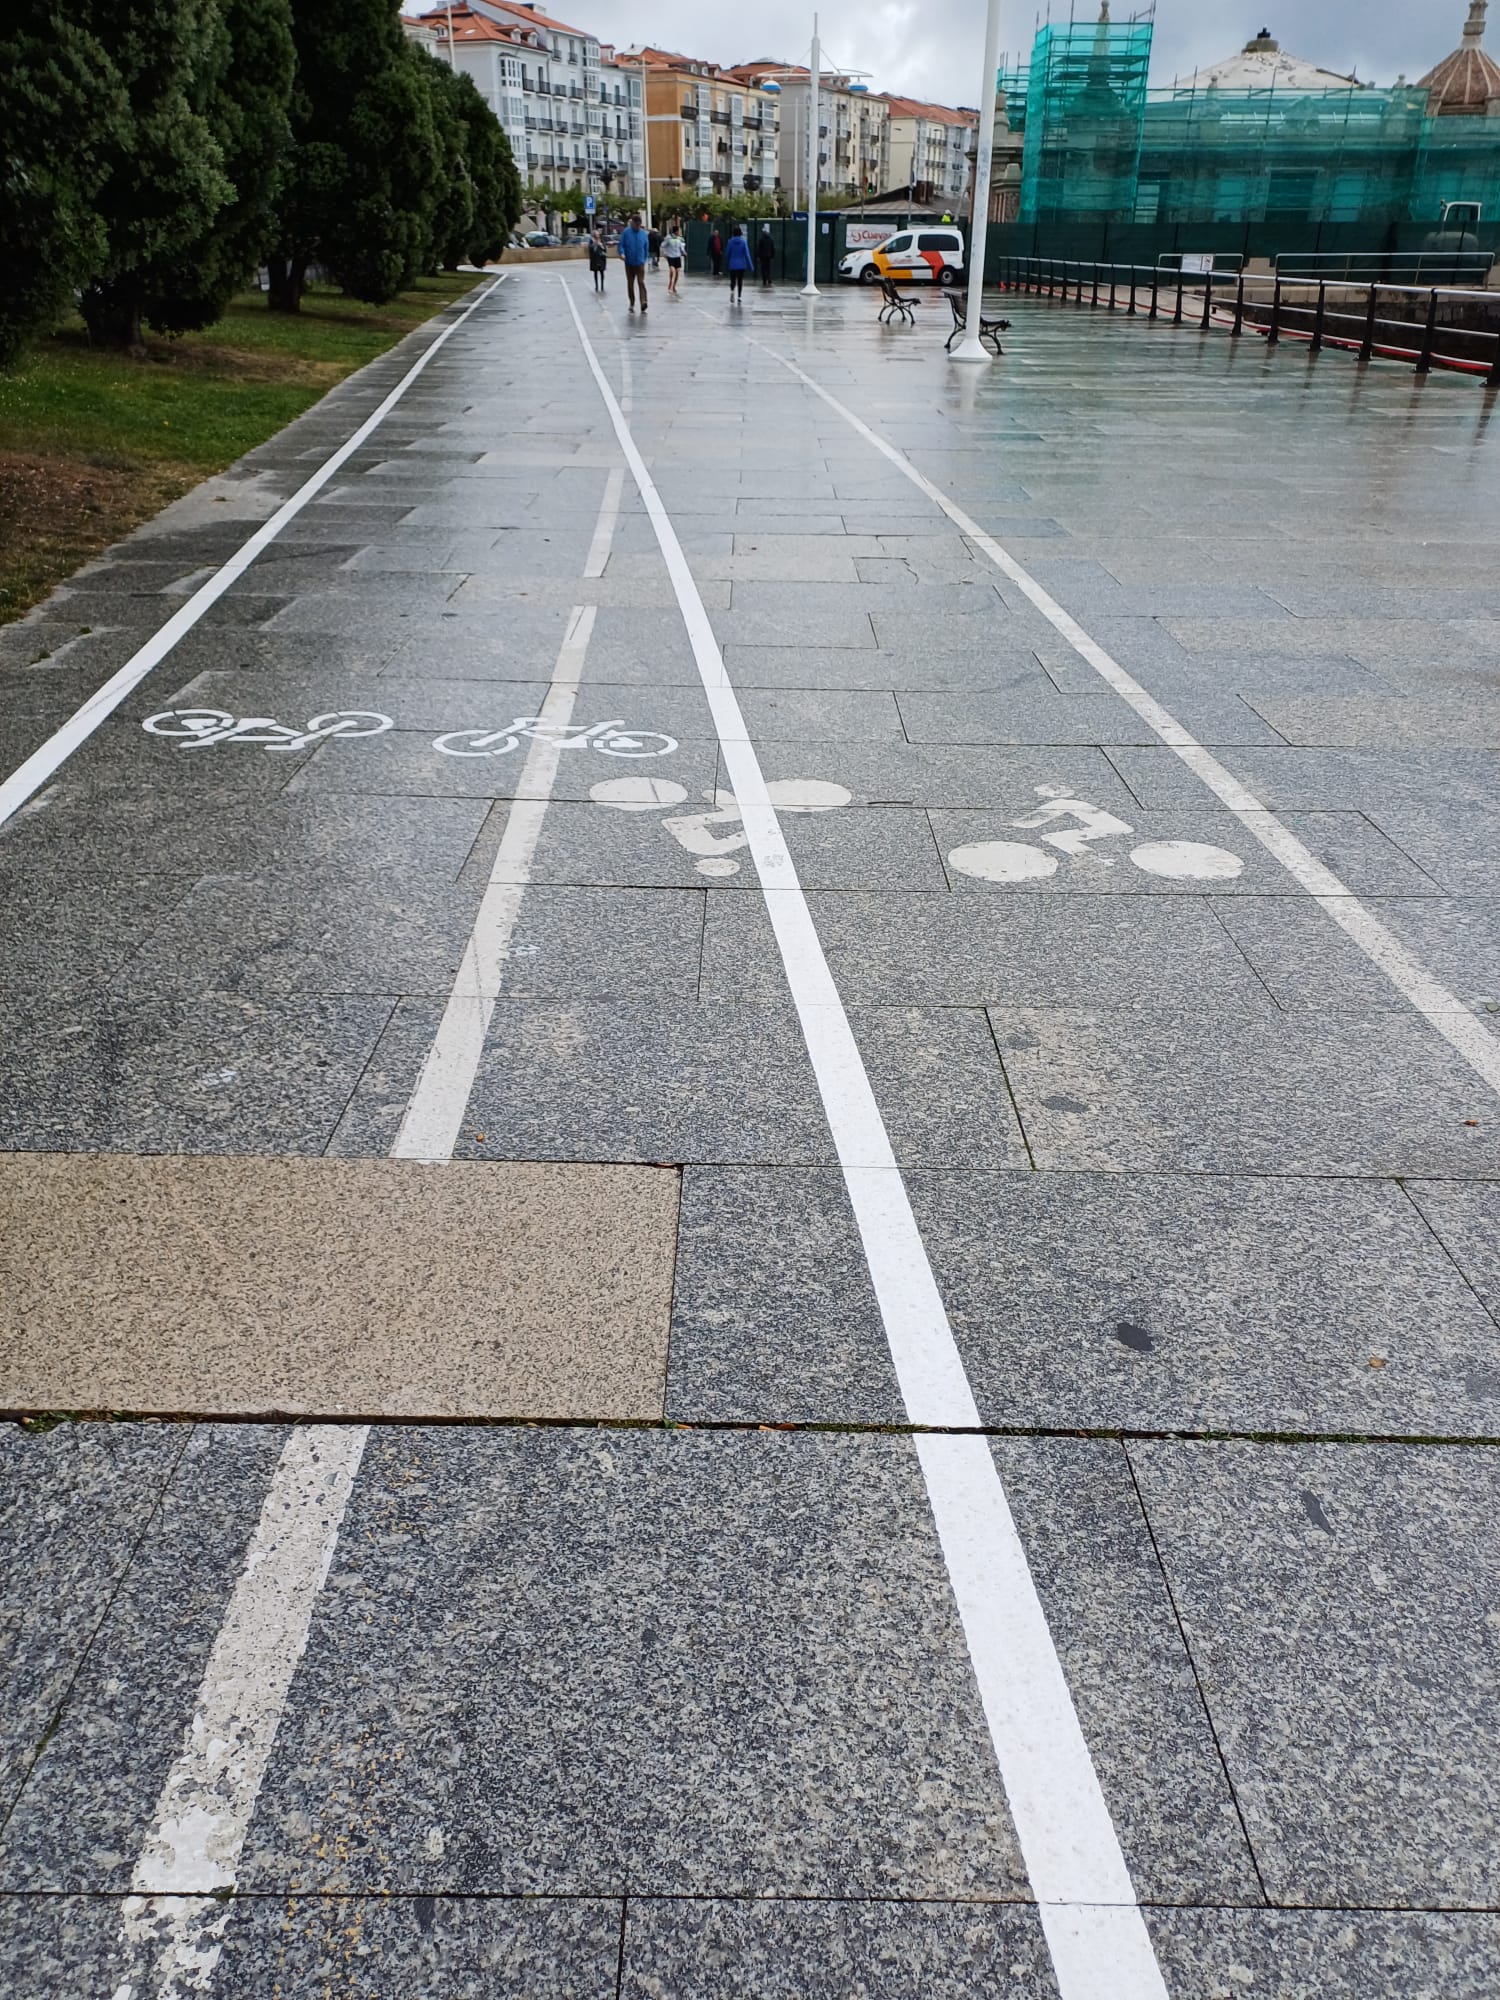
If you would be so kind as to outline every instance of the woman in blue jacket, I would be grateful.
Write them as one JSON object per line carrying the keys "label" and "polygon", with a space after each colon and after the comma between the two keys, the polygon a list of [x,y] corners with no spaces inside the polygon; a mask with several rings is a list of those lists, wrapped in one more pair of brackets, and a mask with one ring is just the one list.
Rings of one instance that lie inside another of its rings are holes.
{"label": "woman in blue jacket", "polygon": [[730,282],[730,302],[741,302],[745,276],[755,267],[751,250],[740,225],[736,225],[727,245],[726,266]]}

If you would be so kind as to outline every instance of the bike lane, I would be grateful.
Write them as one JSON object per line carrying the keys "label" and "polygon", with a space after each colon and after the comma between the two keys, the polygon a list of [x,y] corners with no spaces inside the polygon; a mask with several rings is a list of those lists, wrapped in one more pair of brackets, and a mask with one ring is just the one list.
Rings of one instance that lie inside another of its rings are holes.
{"label": "bike lane", "polygon": [[[721,769],[695,664],[666,615],[666,577],[627,499],[579,692],[603,672],[599,716],[677,740],[651,767],[563,749],[458,1154],[466,1160],[669,1161],[684,1167],[669,1412],[743,1425],[732,1433],[376,1432],[270,1765],[219,1977],[252,1992],[271,1963],[308,1985],[359,1958],[453,1984],[481,1975],[524,1991],[601,1991],[619,1975],[623,1891],[626,1982],[698,1991],[711,1953],[726,1992],[894,1962],[897,1991],[1052,1990],[909,1445],[900,1439],[761,1432],[765,1422],[892,1423],[902,1415],[825,1125]],[[809,406],[723,344],[696,408],[674,393],[682,342],[658,328],[635,342],[636,429],[690,553],[767,777],[793,787],[782,823],[926,1234],[986,1421],[1003,1429],[1097,1427],[1096,1392],[1149,1428],[1206,1427],[1204,1409],[1261,1410],[1234,1354],[1137,1366],[1166,1346],[1157,1286],[1176,1280],[1184,1323],[1204,1320],[1203,1234],[1234,1243],[1233,1297],[1273,1283],[1286,1251],[1289,1203],[1275,1183],[1152,1184],[1063,1173],[1033,1175],[1012,1100],[1018,1063],[996,1061],[985,1012],[1020,989],[1071,1049],[1066,1002],[1130,993],[1132,1036],[1188,997],[1222,1023],[1268,1019],[1264,987],[1194,888],[1098,850],[1047,848],[1034,821],[1047,787],[1157,843],[1182,839],[1254,856],[1200,816],[1153,818],[1118,778],[1119,707],[1051,700],[1018,613],[957,568],[969,560]],[[1319,1992],[1425,1949],[1477,1979],[1484,1931],[1468,1920],[1378,1918],[1268,1918],[1255,1864],[1278,1859],[1274,1800],[1253,1860],[1241,1818],[1258,1773],[1231,1787],[1135,1489],[1157,1479],[1159,1519],[1181,1536],[1170,1448],[1051,1437],[996,1446],[1136,1886],[1152,1903],[1173,1992],[1292,1953]],[[131,1855],[195,1678],[177,1661],[133,1768],[86,1685],[23,1798],[18,1844],[27,1886],[122,1888]],[[542,701],[437,710],[471,672],[377,740],[332,739],[298,762],[286,795],[299,816],[360,803],[364,841],[457,803],[499,800],[460,875],[470,922],[522,763],[435,752],[427,728],[499,729]],[[1422,1324],[1444,1370],[1484,1354],[1482,1321],[1428,1241],[1346,1181],[1327,1184],[1299,1245],[1360,1332],[1410,1288],[1439,1301]],[[445,1004],[441,982],[399,996],[358,1090],[325,1142],[344,1155],[388,1152]],[[490,640],[460,630],[442,665],[487,666],[542,597],[555,653],[579,585],[516,568],[458,586]],[[1008,657],[1016,663],[1005,745],[914,741],[906,713]],[[222,1604],[272,1463],[248,1432],[210,1434],[237,1467],[221,1543],[200,1553],[208,1600]],[[950,856],[1001,842],[1059,860],[1022,910]],[[125,1663],[154,1586],[138,1565],[108,1634]],[[1242,1562],[1243,1602],[1209,1611],[1208,1643],[1264,1617]],[[358,912],[387,973],[400,931],[363,886]],[[109,1799],[61,1772],[102,1734]],[[288,1890],[406,1894],[413,1906],[281,1901]],[[64,1916],[64,1949],[104,1949],[91,1903]],[[1235,1489],[1248,1512],[1278,1504],[1250,1459]],[[1420,1369],[1401,1389],[1418,1425],[1442,1392]],[[325,924],[297,962],[346,968]],[[893,561],[930,585],[892,614]],[[1407,1588],[1433,1587],[1421,1536],[1405,1550]],[[1274,1324],[1306,1342],[1296,1278]],[[191,928],[156,955],[181,968],[199,947]],[[755,434],[729,453],[725,426],[753,409]],[[1101,1270],[1096,1243],[1145,1246]],[[1444,1477],[1452,1506],[1467,1506],[1460,1461]],[[1333,1410],[1355,1393],[1335,1379],[1315,1385]],[[1303,1495],[1299,1547],[1321,1548]],[[792,462],[801,515],[780,509]],[[1360,1282],[1379,1244],[1385,1287]],[[257,697],[235,712],[293,714]],[[947,651],[934,635],[974,619]]]}

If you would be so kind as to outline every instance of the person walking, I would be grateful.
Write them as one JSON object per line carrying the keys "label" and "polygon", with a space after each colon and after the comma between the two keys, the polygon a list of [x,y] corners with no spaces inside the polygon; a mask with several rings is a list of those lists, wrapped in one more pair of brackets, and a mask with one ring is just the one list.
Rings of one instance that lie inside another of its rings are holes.
{"label": "person walking", "polygon": [[608,255],[602,233],[596,229],[590,233],[588,248],[589,267],[594,279],[594,287],[597,293],[603,294],[608,263]]}
{"label": "person walking", "polygon": [[774,259],[774,243],[769,225],[763,222],[756,246],[756,259],[759,269],[762,288],[770,288],[772,281],[772,271]]}
{"label": "person walking", "polygon": [[634,313],[638,294],[641,313],[645,313],[648,307],[646,284],[647,265],[650,252],[650,239],[642,227],[639,213],[633,213],[626,229],[621,232],[618,243],[619,254],[625,266],[629,311]]}
{"label": "person walking", "polygon": [[653,225],[648,232],[648,239],[651,267],[653,271],[659,271],[662,242],[662,232]]}
{"label": "person walking", "polygon": [[742,302],[742,294],[745,275],[754,268],[754,260],[741,226],[736,224],[727,246],[726,260],[730,284],[730,303]]}
{"label": "person walking", "polygon": [[681,234],[679,222],[675,218],[669,225],[667,233],[662,241],[662,252],[666,260],[669,274],[667,290],[669,296],[679,296],[679,282],[685,255],[685,240]]}
{"label": "person walking", "polygon": [[717,280],[723,273],[724,241],[716,225],[712,230],[708,243],[708,250],[711,261],[712,275]]}

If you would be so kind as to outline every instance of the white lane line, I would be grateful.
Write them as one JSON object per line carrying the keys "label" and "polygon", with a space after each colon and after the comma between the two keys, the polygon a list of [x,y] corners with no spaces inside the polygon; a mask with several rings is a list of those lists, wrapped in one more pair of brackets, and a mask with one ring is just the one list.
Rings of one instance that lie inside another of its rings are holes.
{"label": "white lane line", "polygon": [[[919,1438],[917,1450],[1008,1802],[1043,1923],[1062,2000],[1166,2000],[1166,1988],[987,1440],[972,1436]],[[915,1425],[975,1430],[977,1410],[873,1091],[819,940],[702,600],[666,511],[564,283],[575,328],[663,554],[716,726],[732,792],[739,806],[849,1194],[908,1416]]]}
{"label": "white lane line", "polygon": [[[370,1427],[311,1425],[293,1430],[283,1451],[197,1695],[182,1751],[164,1783],[121,1915],[128,1970],[110,2000],[172,2000],[209,1991],[234,1906],[215,1892],[234,1888],[240,1854],[325,1577]],[[390,1156],[436,1162],[452,1157],[560,755],[560,744],[534,738],[448,1006],[407,1108]],[[596,613],[590,605],[573,609],[541,716],[560,725],[569,721]],[[610,507],[618,514],[619,485],[611,498],[607,483],[595,545]]]}
{"label": "white lane line", "polygon": [[[479,911],[437,1031],[404,1114],[390,1157],[431,1162],[448,1161],[456,1145],[494,1009],[562,750],[561,731],[571,718],[596,615],[592,606],[573,607],[540,717],[559,728],[557,738],[532,738]],[[614,486],[612,507],[608,487],[594,540],[597,545],[618,512],[619,485]]]}
{"label": "white lane line", "polygon": [[604,498],[583,572],[585,579],[603,576],[610,553],[622,496],[624,473],[622,467],[613,467],[607,477]]}
{"label": "white lane line", "polygon": [[1500,1096],[1500,1042],[1307,847],[1068,614],[1029,572],[894,446],[785,355],[750,335],[744,337],[801,381],[920,489],[989,560],[1019,589],[1067,643],[1205,785],[1379,969],[1403,997],[1441,1034],[1491,1090]]}
{"label": "white lane line", "polygon": [[0,826],[16,813],[204,615],[376,429],[451,336],[493,295],[508,274],[503,274],[432,340],[405,375],[340,448],[184,603],[165,624],[50,737],[0,785]]}
{"label": "white lane line", "polygon": [[243,1844],[295,1669],[305,1649],[315,1604],[329,1568],[368,1432],[365,1426],[310,1426],[294,1430],[282,1452],[201,1682],[181,1750],[163,1785],[121,1912],[129,1969],[112,2000],[132,2000],[148,1991],[161,2000],[206,1989],[220,1956],[231,1906],[212,1892],[233,1888]]}

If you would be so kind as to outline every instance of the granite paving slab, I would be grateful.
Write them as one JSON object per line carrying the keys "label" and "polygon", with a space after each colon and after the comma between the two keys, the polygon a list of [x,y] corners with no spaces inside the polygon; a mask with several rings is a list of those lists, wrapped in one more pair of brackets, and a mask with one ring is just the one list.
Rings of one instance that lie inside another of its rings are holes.
{"label": "granite paving slab", "polygon": [[87,1151],[314,1154],[324,1150],[391,1015],[394,1000],[384,995],[258,999],[236,994],[133,1000],[94,993],[56,1014],[42,1014],[28,1002],[0,1003],[0,1041],[8,1055],[8,1088],[0,1099],[0,1148],[9,1151]]}
{"label": "granite paving slab", "polygon": [[[229,1415],[626,1418],[660,1412],[677,1204],[676,1176],[628,1168],[553,1168],[485,1163],[437,1173],[407,1162],[175,1159],[73,1154],[0,1157],[0,1409],[94,1408]],[[86,1264],[75,1256],[80,1230],[92,1246]]]}
{"label": "granite paving slab", "polygon": [[727,2000],[940,2000],[1053,2000],[1058,1991],[1036,1912],[1005,1904],[634,1898],[627,1905],[621,2000],[700,2000],[709,1991]]}
{"label": "granite paving slab", "polygon": [[[223,1946],[212,1975],[212,1991],[224,2000],[257,2000],[273,1992],[283,2000],[322,2000],[333,1989],[353,2000],[376,2000],[392,1991],[441,1995],[451,2000],[615,2000],[620,1946],[621,1904],[603,1899],[353,1898],[240,1897],[226,1910]],[[62,1992],[115,1991],[143,1972],[124,1949],[118,1897],[33,1897],[0,1899],[0,1975],[14,2000],[49,2000]],[[171,1975],[166,1937],[145,1960],[146,1978],[161,1982]]]}
{"label": "granite paving slab", "polygon": [[274,1425],[195,1426],[158,1501],[150,1526],[122,1579],[0,1836],[0,1891],[125,1893],[167,1771],[179,1751],[196,1693],[286,1434]]}
{"label": "granite paving slab", "polygon": [[1287,1907],[1493,1910],[1500,1896],[1500,1855],[1495,1842],[1497,1767],[1478,1750],[1490,1730],[1496,1697],[1494,1649],[1487,1626],[1500,1576],[1493,1496],[1498,1457],[1494,1449],[1374,1444],[1267,1445],[1163,1442],[1128,1446],[1154,1538],[1270,1900]]}
{"label": "granite paving slab", "polygon": [[1234,1012],[1212,1004],[1204,1010],[990,1009],[997,1045],[1031,1151],[1039,1167],[1069,1170],[1489,1177],[1500,1168],[1500,1131],[1482,1081],[1416,1014]]}
{"label": "granite paving slab", "polygon": [[189,1437],[185,1429],[159,1426],[65,1424],[33,1433],[11,1425],[0,1436],[4,1502],[0,1509],[0,1621],[5,1641],[0,1658],[0,1811],[9,1812],[79,1669]]}
{"label": "granite paving slab", "polygon": [[[910,1440],[815,1434],[383,1429],[373,1434],[246,1846],[240,1884],[249,1890],[535,1893],[656,1893],[1025,1897],[1023,1876]],[[381,1633],[382,1674],[368,1674],[365,1631]],[[405,1548],[417,1532],[425,1558],[415,1578]]]}
{"label": "granite paving slab", "polygon": [[[760,890],[743,823],[729,792],[701,794],[650,809],[609,809],[610,783],[639,784],[635,776],[624,781],[603,780],[596,789],[605,796],[587,805],[558,802],[549,809],[530,875],[537,883],[671,885]],[[945,893],[943,870],[924,815],[895,809],[850,809],[835,805],[831,810],[784,811],[780,821],[802,885],[811,889],[907,890]]]}
{"label": "granite paving slab", "polygon": [[912,1175],[913,1203],[984,1422],[1002,1427],[1492,1437],[1500,1433],[1500,1368],[1492,1322],[1397,1185],[1380,1181],[1060,1172],[994,1175],[944,1172]]}
{"label": "granite paving slab", "polygon": [[[1460,1272],[1493,1317],[1500,1321],[1500,1190],[1491,1185],[1423,1181],[1408,1185],[1410,1197]],[[1500,1378],[1500,1355],[1492,1356],[1484,1373],[1486,1378]]]}
{"label": "granite paving slab", "polygon": [[[832,1141],[794,1014],[786,998],[754,998],[693,1004],[631,997],[557,1002],[501,1000],[472,1089],[461,1157],[643,1161],[648,1163],[813,1164],[832,1160]],[[978,1011],[879,1008],[856,1014],[852,1022],[899,1160],[941,1160],[957,1147],[996,1166],[1025,1159],[993,1047]]]}
{"label": "granite paving slab", "polygon": [[1150,1911],[1147,1919],[1170,1992],[1213,2000],[1241,2000],[1245,1994],[1274,1993],[1278,2000],[1484,2000],[1500,1986],[1500,1917],[1490,1913],[1390,1912],[1355,1908],[1323,1911]]}
{"label": "granite paving slab", "polygon": [[116,975],[115,990],[132,999],[221,992],[268,998],[303,994],[448,993],[474,919],[472,898],[435,878],[397,869],[355,876],[336,868],[327,872],[299,872],[291,884],[277,876],[211,875],[201,877],[167,918],[151,928],[145,941]]}

